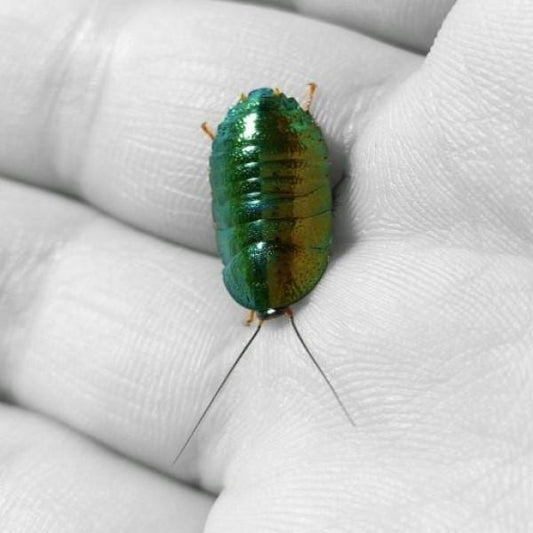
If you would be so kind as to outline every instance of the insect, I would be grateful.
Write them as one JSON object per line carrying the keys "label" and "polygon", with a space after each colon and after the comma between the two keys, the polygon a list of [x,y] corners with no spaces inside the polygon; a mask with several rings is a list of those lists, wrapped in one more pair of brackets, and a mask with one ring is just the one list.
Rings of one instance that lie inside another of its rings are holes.
{"label": "insect", "polygon": [[315,83],[310,83],[308,96],[303,106],[277,89],[261,88],[244,95],[229,111],[215,133],[205,122],[201,128],[213,140],[210,161],[210,181],[212,192],[212,212],[216,227],[217,248],[224,264],[223,275],[224,283],[231,296],[250,312],[246,324],[251,324],[257,316],[258,326],[222,381],[183,445],[174,462],[178,460],[234,370],[258,334],[265,320],[286,314],[300,342],[331,390],[352,426],[353,421],[328,378],[306,345],[295,324],[291,305],[300,300],[314,288],[324,273],[328,263],[332,231],[332,197],[328,179],[329,167],[327,148],[320,129],[309,112],[316,88]]}

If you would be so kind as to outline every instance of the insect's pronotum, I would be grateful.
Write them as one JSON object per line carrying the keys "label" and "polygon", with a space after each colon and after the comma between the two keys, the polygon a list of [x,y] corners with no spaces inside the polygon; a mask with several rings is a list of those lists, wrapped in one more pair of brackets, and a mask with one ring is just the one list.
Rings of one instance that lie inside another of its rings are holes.
{"label": "insect's pronotum", "polygon": [[246,324],[251,324],[257,315],[258,327],[225,376],[177,455],[174,462],[178,460],[232,373],[258,334],[265,320],[286,314],[301,344],[333,393],[349,421],[353,421],[328,378],[304,342],[295,324],[291,305],[306,296],[317,284],[327,268],[332,232],[332,198],[328,179],[329,165],[326,145],[320,129],[309,112],[316,86],[311,82],[307,99],[303,106],[277,89],[261,88],[241,96],[239,102],[231,108],[215,133],[205,122],[201,127],[212,140],[212,151],[210,161],[210,181],[212,192],[212,210],[215,223],[218,250],[224,264],[223,277],[226,287],[233,298],[250,312]]}

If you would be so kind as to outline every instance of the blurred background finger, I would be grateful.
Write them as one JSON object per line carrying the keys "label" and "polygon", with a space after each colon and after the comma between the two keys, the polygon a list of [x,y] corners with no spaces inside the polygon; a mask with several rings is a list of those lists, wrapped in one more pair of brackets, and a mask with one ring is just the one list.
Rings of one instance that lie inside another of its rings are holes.
{"label": "blurred background finger", "polygon": [[101,533],[124,531],[132,533],[145,533],[149,531],[180,533],[201,533],[212,502],[210,497],[189,487],[180,485],[164,476],[128,461],[64,427],[20,409],[0,404],[0,469],[2,473],[0,487],[0,529],[12,533],[23,533],[45,530],[49,533]]}
{"label": "blurred background finger", "polygon": [[269,0],[270,5],[279,7],[355,29],[368,35],[393,44],[417,50],[423,53],[428,51],[445,17],[456,0],[374,0],[370,2],[366,0],[336,0],[325,2],[318,0]]}

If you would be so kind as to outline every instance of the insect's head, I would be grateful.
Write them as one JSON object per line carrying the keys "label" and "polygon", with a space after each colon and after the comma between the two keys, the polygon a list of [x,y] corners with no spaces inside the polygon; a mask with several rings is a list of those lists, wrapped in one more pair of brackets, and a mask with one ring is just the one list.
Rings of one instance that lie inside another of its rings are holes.
{"label": "insect's head", "polygon": [[263,311],[257,311],[256,313],[259,320],[268,320],[284,314],[286,314],[287,309],[285,308],[280,308],[278,309],[267,309]]}

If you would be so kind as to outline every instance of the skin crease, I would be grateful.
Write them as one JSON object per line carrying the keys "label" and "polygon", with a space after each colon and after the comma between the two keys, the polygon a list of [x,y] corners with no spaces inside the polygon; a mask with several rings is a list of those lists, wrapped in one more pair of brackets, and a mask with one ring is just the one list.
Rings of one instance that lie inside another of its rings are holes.
{"label": "skin crease", "polygon": [[[233,3],[107,2],[5,0],[0,7],[0,191],[0,394],[0,530],[12,532],[182,531],[187,532],[328,532],[527,531],[531,522],[532,476],[533,134],[533,9],[527,0],[459,0],[447,17],[428,58],[357,35],[355,31],[280,11]],[[289,95],[303,95],[310,79],[320,84],[312,111],[330,144],[337,201],[334,254],[327,274],[309,298],[294,308],[297,324],[358,424],[350,427],[283,319],[267,324],[185,455],[175,467],[170,463],[202,407],[252,332],[241,325],[245,314],[224,291],[212,233],[207,163],[210,145],[198,128],[204,119],[215,126],[242,91],[277,84]]]}

